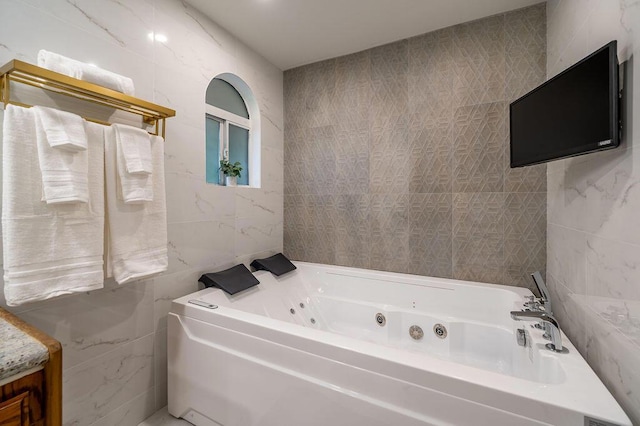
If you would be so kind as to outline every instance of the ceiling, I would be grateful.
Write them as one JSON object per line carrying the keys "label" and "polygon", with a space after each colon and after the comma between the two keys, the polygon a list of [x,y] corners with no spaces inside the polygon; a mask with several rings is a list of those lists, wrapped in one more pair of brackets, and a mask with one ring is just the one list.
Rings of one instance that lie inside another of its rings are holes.
{"label": "ceiling", "polygon": [[318,61],[359,51],[438,29],[538,3],[542,0],[186,0],[192,5],[283,70]]}

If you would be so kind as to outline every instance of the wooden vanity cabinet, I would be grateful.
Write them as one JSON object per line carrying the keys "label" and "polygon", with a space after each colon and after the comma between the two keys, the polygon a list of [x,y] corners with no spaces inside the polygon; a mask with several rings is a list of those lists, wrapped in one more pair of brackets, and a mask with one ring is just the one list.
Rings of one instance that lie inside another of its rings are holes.
{"label": "wooden vanity cabinet", "polygon": [[0,319],[10,323],[46,346],[49,353],[49,358],[42,369],[6,384],[0,387],[0,426],[62,426],[62,350],[59,342],[21,320],[12,314],[0,308]]}

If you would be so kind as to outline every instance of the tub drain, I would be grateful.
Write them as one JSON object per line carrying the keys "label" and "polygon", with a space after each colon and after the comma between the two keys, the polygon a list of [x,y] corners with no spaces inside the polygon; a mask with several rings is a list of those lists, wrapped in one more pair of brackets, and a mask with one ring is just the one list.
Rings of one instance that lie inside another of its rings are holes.
{"label": "tub drain", "polygon": [[443,339],[447,337],[447,331],[446,327],[441,324],[435,324],[433,328],[435,335],[441,339]]}

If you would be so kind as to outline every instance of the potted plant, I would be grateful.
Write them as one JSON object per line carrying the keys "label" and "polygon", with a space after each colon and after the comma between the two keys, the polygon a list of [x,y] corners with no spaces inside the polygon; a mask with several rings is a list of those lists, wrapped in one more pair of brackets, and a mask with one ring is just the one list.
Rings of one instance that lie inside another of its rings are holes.
{"label": "potted plant", "polygon": [[237,178],[241,176],[242,167],[240,162],[236,162],[232,164],[227,160],[220,160],[220,171],[224,174],[225,178],[225,186],[237,186]]}

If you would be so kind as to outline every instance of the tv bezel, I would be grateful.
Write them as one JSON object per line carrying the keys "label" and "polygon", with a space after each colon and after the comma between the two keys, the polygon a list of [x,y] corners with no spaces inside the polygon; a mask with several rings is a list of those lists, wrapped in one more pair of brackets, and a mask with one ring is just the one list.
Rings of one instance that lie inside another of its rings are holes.
{"label": "tv bezel", "polygon": [[[509,113],[510,133],[509,147],[510,149],[510,167],[513,168],[539,164],[562,159],[615,148],[620,145],[620,136],[619,103],[620,99],[619,86],[619,65],[617,55],[617,40],[613,40],[581,60],[514,101],[510,103]],[[514,105],[540,90],[544,89],[560,77],[570,73],[576,68],[608,48],[609,50],[609,68],[611,72],[609,76],[610,98],[610,121],[612,137],[612,143],[604,146],[599,146],[598,143],[603,141],[589,142],[576,147],[562,151],[556,152],[551,155],[529,161],[521,161],[515,164],[513,159],[512,120],[512,110]]]}

